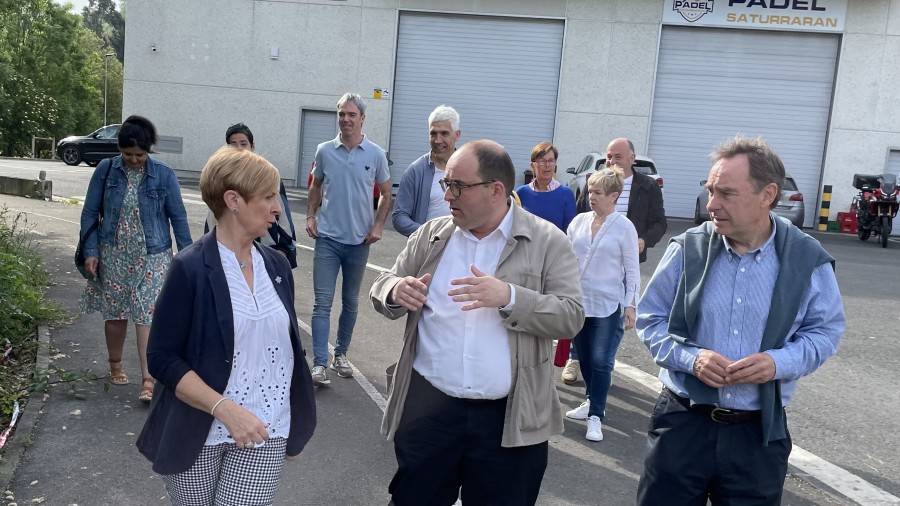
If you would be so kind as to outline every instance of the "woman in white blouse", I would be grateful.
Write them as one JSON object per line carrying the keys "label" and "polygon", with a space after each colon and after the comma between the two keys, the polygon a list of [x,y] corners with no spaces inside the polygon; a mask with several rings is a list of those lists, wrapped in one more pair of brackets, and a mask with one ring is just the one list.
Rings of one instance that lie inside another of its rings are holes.
{"label": "woman in white blouse", "polygon": [[293,278],[288,260],[273,249],[259,246],[254,240],[266,233],[282,211],[277,168],[255,153],[224,146],[212,156],[201,173],[200,188],[204,200],[216,216],[217,226],[174,258],[157,302],[148,345],[149,370],[158,380],[148,418],[136,446],[153,464],[153,469],[162,476],[173,504],[272,504],[286,459],[298,455],[311,436],[316,422],[315,402],[310,373],[300,343],[294,305]]}
{"label": "woman in white blouse", "polygon": [[580,368],[585,381],[588,399],[577,408],[565,413],[568,418],[587,420],[586,440],[597,441],[603,440],[602,427],[616,353],[625,329],[633,328],[635,321],[635,306],[639,296],[640,277],[638,255],[638,238],[634,226],[626,217],[615,210],[616,201],[623,188],[624,172],[617,166],[595,172],[588,178],[590,212],[578,214],[566,230],[579,262],[585,319],[584,325],[573,341],[580,360]]}

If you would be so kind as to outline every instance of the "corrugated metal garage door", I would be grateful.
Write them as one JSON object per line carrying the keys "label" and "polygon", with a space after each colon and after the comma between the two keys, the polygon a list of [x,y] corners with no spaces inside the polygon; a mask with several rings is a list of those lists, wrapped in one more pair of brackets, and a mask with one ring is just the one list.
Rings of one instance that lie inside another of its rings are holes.
{"label": "corrugated metal garage door", "polygon": [[711,165],[708,156],[716,144],[737,133],[753,136],[762,135],[782,158],[788,171],[806,198],[806,227],[812,226],[815,220],[839,40],[839,35],[745,30],[705,29],[664,26],[661,38],[648,153],[653,158],[665,181],[665,205],[668,216],[693,217],[700,181],[706,178]]}
{"label": "corrugated metal garage door", "polygon": [[300,144],[301,148],[299,174],[296,186],[306,188],[309,174],[315,158],[315,154],[318,144],[334,138],[337,134],[337,115],[335,111],[330,112],[311,110],[302,110],[301,115],[301,130],[300,134],[301,140]]}
{"label": "corrugated metal garage door", "polygon": [[511,155],[517,170],[517,184],[521,184],[534,144],[553,138],[564,27],[564,21],[534,19],[432,14],[401,12],[398,39],[390,141],[391,174],[392,184],[397,185],[403,172],[411,162],[429,150],[427,123],[428,114],[439,104],[448,104],[457,109],[461,117],[462,142],[480,138],[494,139],[504,145]]}

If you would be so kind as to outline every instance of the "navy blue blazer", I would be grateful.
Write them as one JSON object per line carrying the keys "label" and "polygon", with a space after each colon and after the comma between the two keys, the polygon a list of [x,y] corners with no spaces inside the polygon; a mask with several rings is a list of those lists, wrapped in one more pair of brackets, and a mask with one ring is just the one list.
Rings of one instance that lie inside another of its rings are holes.
{"label": "navy blue blazer", "polygon": [[[194,463],[205,442],[214,419],[209,413],[192,407],[175,397],[175,387],[187,372],[192,370],[208,385],[219,393],[224,392],[231,372],[234,349],[234,322],[229,290],[219,255],[215,229],[174,257],[155,306],[147,353],[149,370],[157,382],[147,419],[137,442],[138,450],[151,461],[155,472],[166,475],[185,471]],[[298,455],[311,437],[316,425],[316,406],[311,376],[299,338],[299,331],[294,305],[294,284],[289,262],[274,249],[254,245],[263,257],[267,272],[290,317],[294,361],[290,397],[291,422],[286,452],[288,456]]]}

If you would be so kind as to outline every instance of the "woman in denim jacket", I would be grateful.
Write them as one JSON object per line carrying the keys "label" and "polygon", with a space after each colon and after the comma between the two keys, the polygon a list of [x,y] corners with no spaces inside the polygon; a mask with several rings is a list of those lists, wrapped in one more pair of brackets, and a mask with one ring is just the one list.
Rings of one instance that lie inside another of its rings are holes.
{"label": "woman in denim jacket", "polygon": [[129,382],[121,362],[129,319],[134,323],[143,381],[139,396],[140,401],[149,403],[152,398],[155,381],[147,370],[146,351],[154,305],[172,257],[171,229],[174,233],[179,251],[192,242],[178,183],[172,168],[162,162],[149,158],[150,147],[157,142],[156,128],[147,118],[132,115],[120,126],[118,144],[121,155],[101,161],[91,178],[81,217],[81,229],[86,230],[100,217],[101,226],[84,241],[85,267],[91,277],[81,299],[81,310],[86,313],[97,311],[102,313],[108,353],[110,384],[125,385]]}

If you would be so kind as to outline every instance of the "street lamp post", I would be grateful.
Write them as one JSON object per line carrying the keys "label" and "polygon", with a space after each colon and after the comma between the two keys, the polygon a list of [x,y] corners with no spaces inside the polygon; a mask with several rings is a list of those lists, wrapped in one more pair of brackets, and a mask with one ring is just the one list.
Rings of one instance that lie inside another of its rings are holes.
{"label": "street lamp post", "polygon": [[116,55],[113,53],[108,53],[104,55],[105,70],[104,75],[104,126],[108,124],[108,65],[109,57],[113,57]]}

